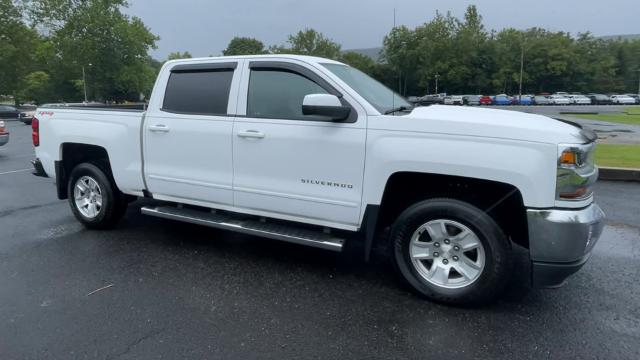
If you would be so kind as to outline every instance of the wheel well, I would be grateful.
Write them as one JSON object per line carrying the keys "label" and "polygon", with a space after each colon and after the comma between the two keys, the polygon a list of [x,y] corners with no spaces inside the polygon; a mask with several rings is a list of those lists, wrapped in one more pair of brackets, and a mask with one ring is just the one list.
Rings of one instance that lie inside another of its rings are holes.
{"label": "wheel well", "polygon": [[486,212],[494,219],[512,241],[528,249],[528,231],[526,213],[521,194],[515,186],[509,184],[481,179],[435,174],[402,172],[393,174],[388,180],[382,199],[377,225],[379,231],[391,226],[400,213],[416,202],[431,198],[442,197],[448,197],[468,202]]}
{"label": "wheel well", "polygon": [[65,200],[68,196],[67,189],[67,178],[75,166],[81,163],[88,162],[100,167],[108,176],[112,176],[108,153],[103,147],[93,145],[77,143],[64,143],[61,147],[61,165],[58,170],[61,173],[57,174],[56,181],[58,189],[58,197]]}

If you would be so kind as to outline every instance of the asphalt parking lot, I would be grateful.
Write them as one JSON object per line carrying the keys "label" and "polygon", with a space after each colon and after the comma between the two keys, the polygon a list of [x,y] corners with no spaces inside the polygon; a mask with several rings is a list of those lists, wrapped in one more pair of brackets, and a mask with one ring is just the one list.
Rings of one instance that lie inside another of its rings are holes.
{"label": "asphalt parking lot", "polygon": [[479,309],[463,309],[443,306],[424,301],[400,286],[387,262],[379,255],[372,264],[366,264],[353,252],[338,254],[139,215],[139,205],[135,202],[117,229],[103,232],[87,231],[75,221],[65,201],[57,201],[52,181],[30,175],[29,162],[33,157],[29,126],[10,121],[11,142],[0,149],[0,359],[64,359],[287,358],[353,358],[560,359],[639,359],[640,349],[640,184],[602,182],[597,185],[597,199],[608,216],[608,223],[589,263],[562,288],[553,290],[532,290],[526,285],[528,277],[526,253],[519,251],[514,277],[504,297],[494,305]]}

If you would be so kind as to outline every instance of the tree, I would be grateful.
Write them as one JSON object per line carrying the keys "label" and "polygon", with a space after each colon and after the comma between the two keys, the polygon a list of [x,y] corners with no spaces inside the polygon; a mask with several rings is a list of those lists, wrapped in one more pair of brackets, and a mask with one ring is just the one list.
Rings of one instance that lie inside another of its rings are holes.
{"label": "tree", "polygon": [[76,101],[82,99],[82,92],[77,90],[77,80],[82,79],[82,69],[85,69],[87,87],[90,98],[119,101],[128,99],[137,100],[140,93],[150,89],[155,78],[155,72],[148,59],[148,50],[154,48],[158,37],[152,34],[139,18],[126,15],[121,10],[128,4],[123,0],[30,0],[25,2],[32,20],[37,22],[49,35],[55,53],[54,60],[48,65],[52,72],[52,79],[61,99]]}
{"label": "tree", "polygon": [[412,31],[404,26],[393,28],[389,34],[384,38],[383,42],[382,59],[389,65],[396,77],[396,85],[391,87],[395,89],[400,93],[406,93],[410,77],[415,76],[417,68],[418,56],[416,52],[417,42],[416,32]]}
{"label": "tree", "polygon": [[345,63],[366,73],[371,74],[376,64],[371,58],[367,56],[353,51],[349,51],[342,54],[339,60]]}
{"label": "tree", "polygon": [[22,16],[18,8],[14,5],[12,0],[0,0],[0,94],[7,95],[12,95],[17,105],[19,103],[22,84],[22,79],[33,70],[35,61],[34,58],[35,51],[41,39],[39,35],[34,29],[27,26],[22,20]]}
{"label": "tree", "polygon": [[470,5],[467,9],[464,16],[464,21],[458,23],[456,33],[454,37],[454,50],[457,55],[454,60],[455,63],[454,68],[457,74],[456,85],[457,90],[462,92],[471,88],[471,93],[479,93],[484,90],[486,91],[490,73],[492,72],[491,54],[487,46],[488,35],[482,23],[482,16],[479,14],[475,5]]}
{"label": "tree", "polygon": [[23,80],[24,84],[21,90],[20,97],[21,99],[31,101],[37,104],[41,104],[49,101],[53,98],[49,74],[43,71],[36,71],[27,75]]}
{"label": "tree", "polygon": [[329,39],[322,34],[313,29],[305,29],[304,31],[300,31],[294,35],[289,35],[287,43],[291,46],[289,47],[282,47],[274,46],[270,48],[271,52],[278,53],[288,53],[304,55],[317,56],[332,59],[339,59],[341,54],[341,46],[333,41]]}
{"label": "tree", "polygon": [[264,44],[260,41],[256,39],[247,37],[234,37],[229,43],[226,49],[222,52],[224,56],[241,55],[251,55],[266,54],[267,52]]}
{"label": "tree", "polygon": [[459,69],[452,70],[454,66],[459,59],[454,46],[455,42],[455,37],[459,22],[449,12],[445,15],[436,12],[436,16],[429,22],[415,29],[415,43],[413,53],[415,53],[416,65],[411,65],[416,67],[415,75],[418,88],[427,90],[425,92],[435,92],[436,82],[438,83],[438,92],[453,92],[458,88],[461,76]]}
{"label": "tree", "polygon": [[168,59],[166,60],[174,60],[181,59],[192,58],[192,55],[187,51],[186,51],[183,53],[179,52],[172,52],[168,55]]}

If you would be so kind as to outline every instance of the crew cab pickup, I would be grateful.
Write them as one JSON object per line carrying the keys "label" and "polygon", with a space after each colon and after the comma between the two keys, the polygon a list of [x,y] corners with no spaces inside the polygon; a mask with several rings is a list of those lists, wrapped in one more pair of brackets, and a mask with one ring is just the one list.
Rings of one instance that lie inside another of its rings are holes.
{"label": "crew cab pickup", "polygon": [[36,174],[55,179],[59,199],[68,199],[73,215],[88,228],[101,229],[114,226],[135,198],[148,198],[141,208],[143,214],[339,251],[351,242],[368,260],[373,248],[386,250],[402,278],[413,290],[432,300],[454,304],[476,304],[493,300],[508,280],[512,270],[512,247],[516,245],[529,249],[533,285],[545,287],[557,286],[586,262],[601,233],[604,214],[594,201],[592,186],[599,174],[593,160],[594,134],[578,126],[542,116],[501,110],[441,106],[415,107],[362,72],[338,62],[321,58],[287,55],[264,55],[176,60],[165,63],[159,74],[146,111],[63,107],[38,108],[32,126],[37,158],[33,161]]}

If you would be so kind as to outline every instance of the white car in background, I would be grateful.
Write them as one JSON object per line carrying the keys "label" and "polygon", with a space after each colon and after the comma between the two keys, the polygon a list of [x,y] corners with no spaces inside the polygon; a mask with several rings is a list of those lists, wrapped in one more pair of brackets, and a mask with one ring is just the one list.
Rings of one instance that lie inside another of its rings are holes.
{"label": "white car in background", "polygon": [[580,105],[591,105],[591,99],[583,95],[568,95],[567,97],[570,101],[571,104]]}
{"label": "white car in background", "polygon": [[463,101],[463,96],[459,95],[454,95],[450,96],[446,96],[444,99],[444,104],[447,105],[463,105],[464,99]]}
{"label": "white car in background", "polygon": [[558,94],[549,96],[550,103],[554,105],[568,105],[571,103],[570,99],[562,95],[556,95]]}
{"label": "white car in background", "polygon": [[31,125],[33,117],[35,116],[36,109],[35,107],[33,108],[28,110],[24,110],[20,113],[19,118],[20,121],[27,125]]}
{"label": "white car in background", "polygon": [[635,99],[629,96],[625,95],[612,95],[610,98],[613,104],[626,104],[630,105],[635,104]]}

